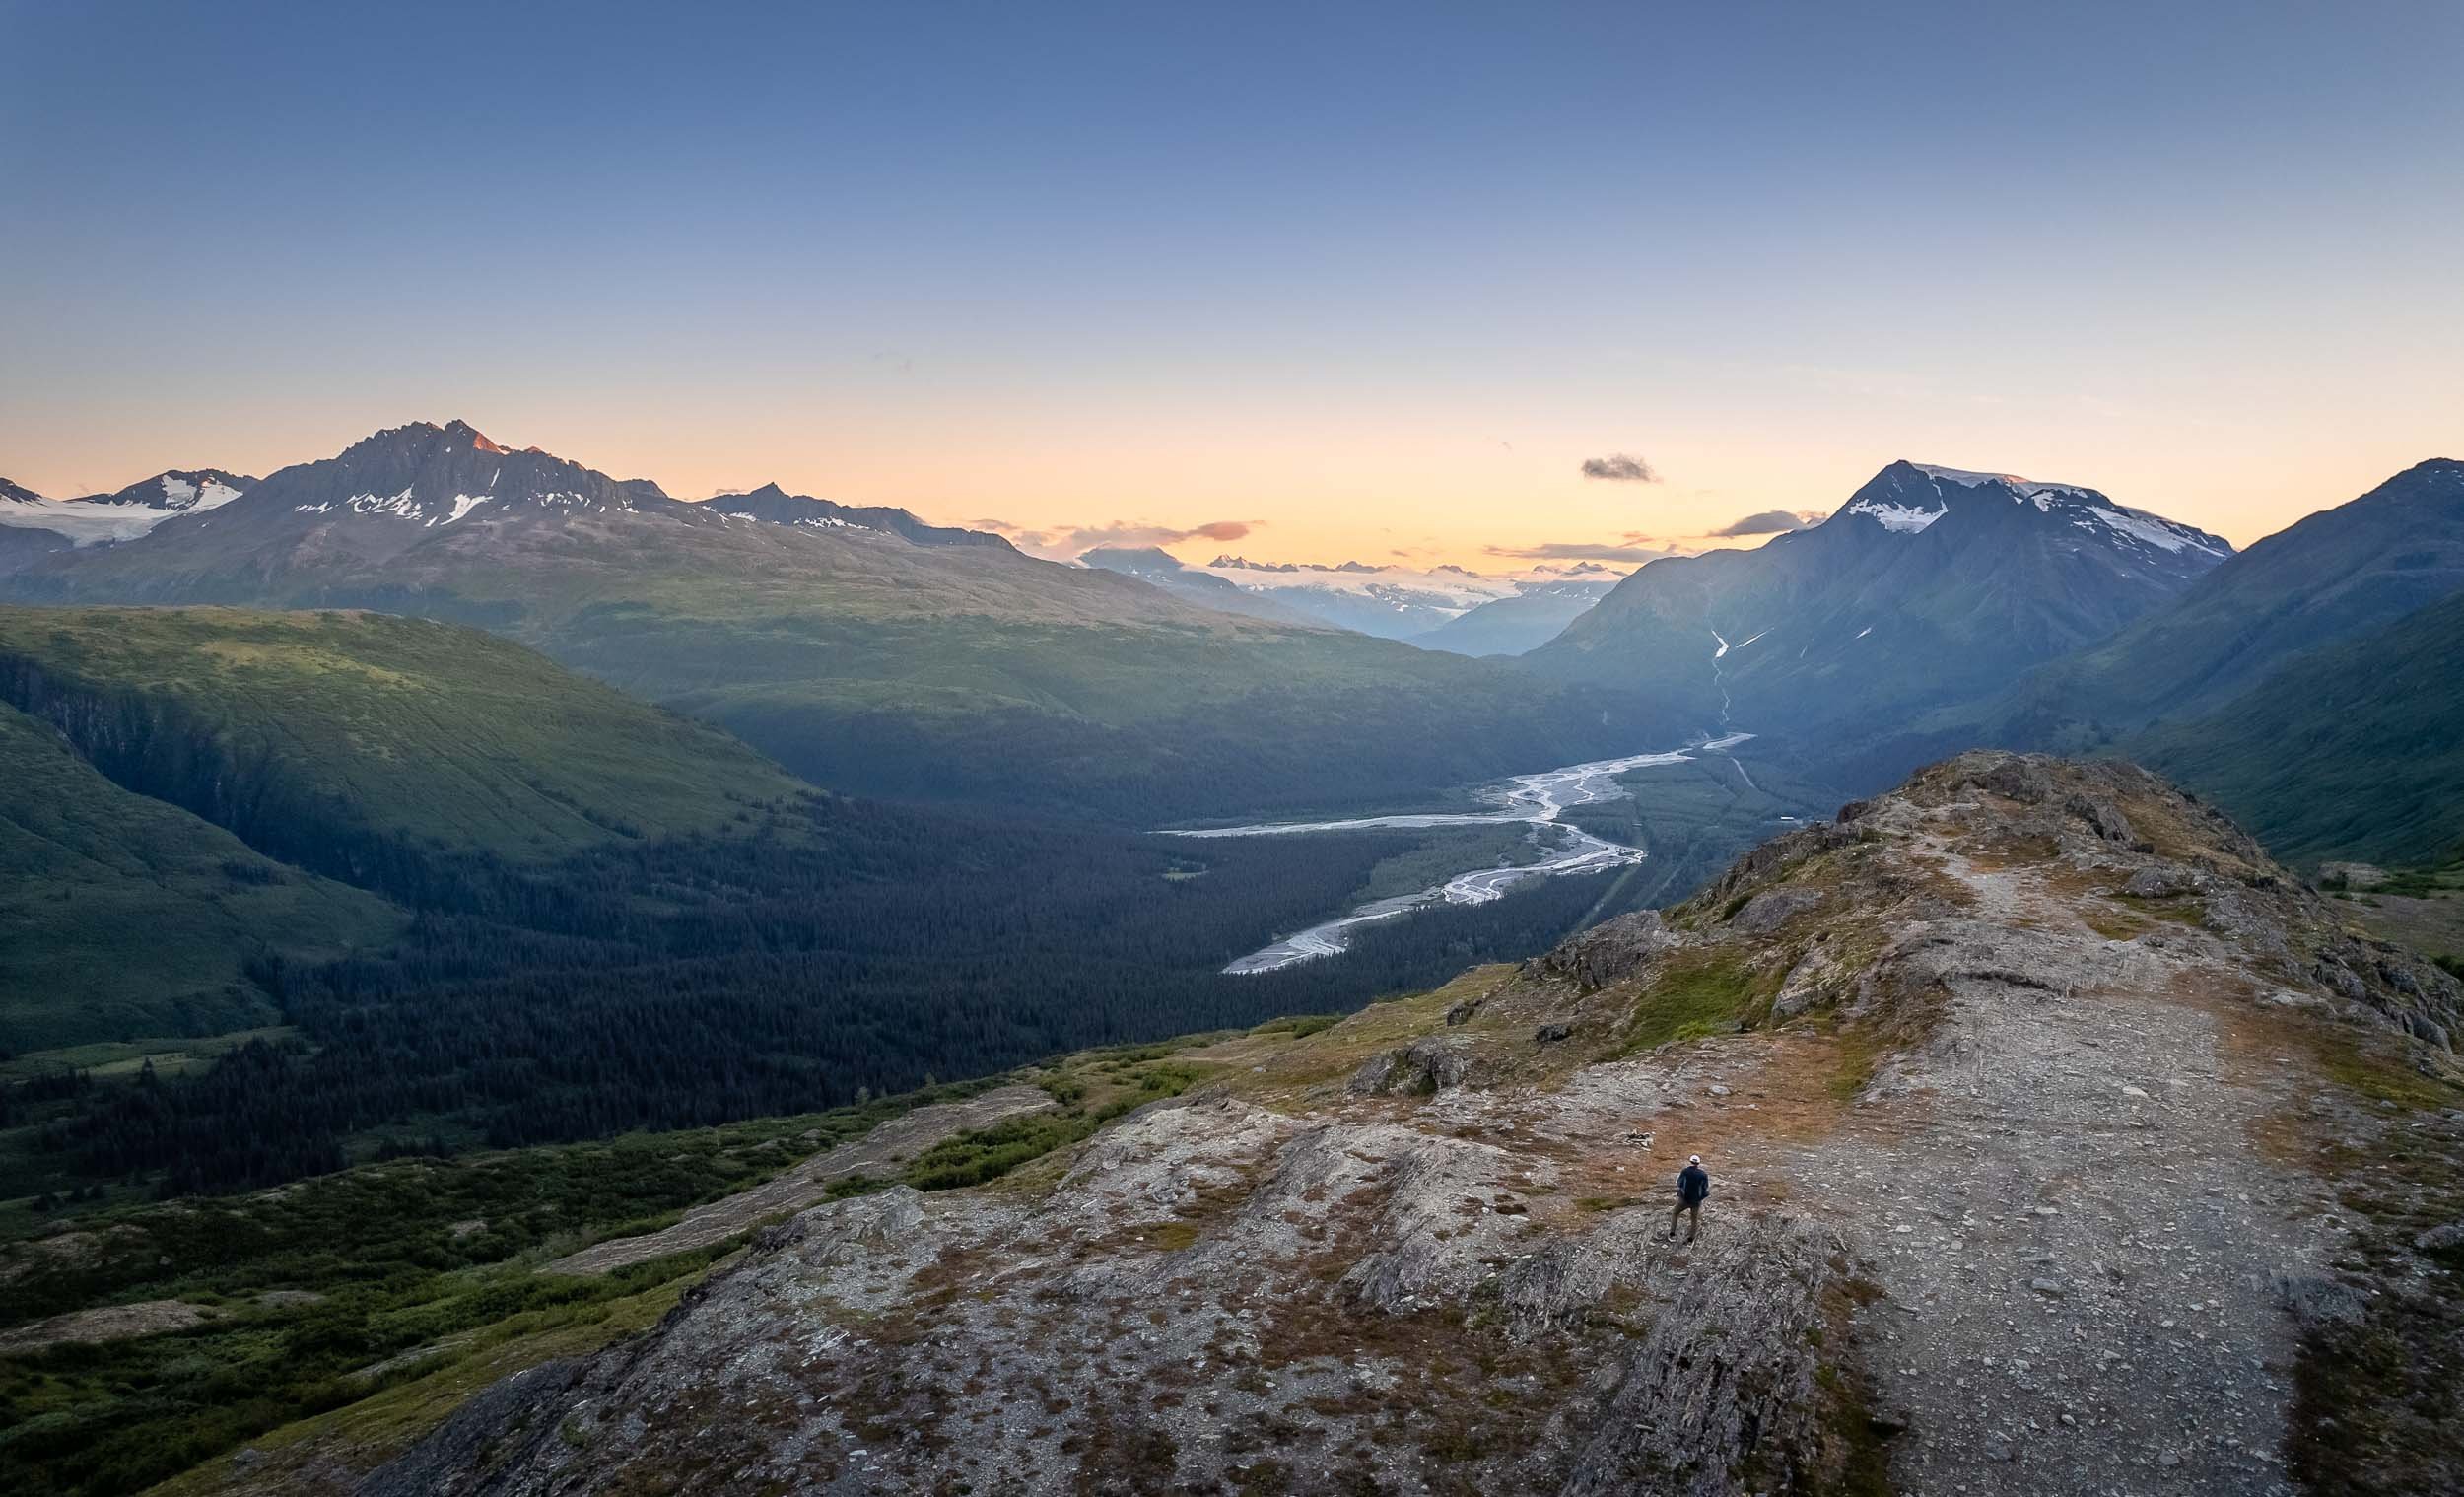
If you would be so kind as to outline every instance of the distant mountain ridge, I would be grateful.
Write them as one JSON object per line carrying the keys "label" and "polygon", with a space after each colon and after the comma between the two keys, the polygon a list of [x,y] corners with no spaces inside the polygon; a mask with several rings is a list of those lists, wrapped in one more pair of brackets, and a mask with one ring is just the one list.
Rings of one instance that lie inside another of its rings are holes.
{"label": "distant mountain ridge", "polygon": [[1305,627],[1332,627],[1323,620],[1264,593],[1250,591],[1208,571],[1186,564],[1157,547],[1100,547],[1081,554],[1076,561],[1084,567],[1117,573],[1134,578],[1198,605],[1274,622]]}
{"label": "distant mountain ridge", "polygon": [[1009,548],[1006,538],[989,532],[928,524],[905,509],[886,507],[854,507],[806,496],[789,495],[774,482],[748,492],[719,495],[702,503],[709,509],[776,523],[820,528],[859,528],[895,534],[919,546],[969,545]]}
{"label": "distant mountain ridge", "polygon": [[[1424,569],[1347,561],[1340,563],[1266,563],[1227,553],[1185,572],[1213,578],[1306,618],[1380,638],[1414,641],[1489,604],[1522,597],[1541,578],[1484,575],[1450,563]],[[1548,583],[1576,580],[1571,571],[1546,577]],[[1598,569],[1607,580],[1614,576]]]}
{"label": "distant mountain ridge", "polygon": [[1543,677],[1638,689],[1714,722],[1769,732],[1825,732],[1847,723],[1880,724],[1994,690],[2021,669],[2103,638],[2168,600],[2232,553],[2221,537],[2121,505],[2084,487],[1902,461],[1886,466],[1819,525],[1777,536],[1759,549],[1662,559],[1646,565],[1524,662]]}
{"label": "distant mountain ridge", "polygon": [[815,783],[857,793],[1089,811],[1149,825],[1167,818],[1427,794],[1435,786],[1665,743],[1681,725],[1630,697],[1537,683],[1501,667],[1233,611],[1102,569],[1064,567],[888,509],[867,510],[777,492],[696,504],[535,448],[513,448],[457,420],[391,427],[325,458],[282,469],[210,512],[171,513],[142,537],[108,546],[0,554],[0,596],[27,602],[369,608],[482,626],[653,702],[712,719]]}
{"label": "distant mountain ridge", "polygon": [[1518,595],[1482,603],[1410,642],[1422,647],[1477,657],[1521,655],[1547,643],[1611,592],[1619,580],[1613,575],[1603,580],[1521,580]]}

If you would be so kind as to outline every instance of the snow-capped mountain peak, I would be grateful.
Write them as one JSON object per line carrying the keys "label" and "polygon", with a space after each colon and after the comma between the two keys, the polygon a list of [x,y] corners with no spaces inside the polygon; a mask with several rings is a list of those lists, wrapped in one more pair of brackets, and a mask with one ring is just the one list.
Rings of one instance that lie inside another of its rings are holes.
{"label": "snow-capped mountain peak", "polygon": [[655,484],[643,480],[619,480],[534,447],[514,449],[495,442],[467,422],[456,420],[440,426],[422,421],[375,433],[331,459],[284,471],[280,492],[291,512],[304,515],[367,516],[429,527],[456,524],[491,507],[500,511],[519,506],[571,512],[635,510],[643,505],[672,503]]}
{"label": "snow-capped mountain peak", "polygon": [[171,470],[112,494],[88,496],[82,503],[135,507],[173,512],[184,512],[214,509],[236,500],[256,484],[256,479],[210,468],[197,470]]}
{"label": "snow-capped mountain peak", "polygon": [[1902,461],[1886,467],[1853,497],[1831,522],[1857,517],[1872,520],[1886,532],[1911,536],[1924,533],[1962,506],[1999,503],[2026,510],[2081,532],[2086,539],[2126,551],[2153,551],[2178,556],[2189,552],[2215,560],[2231,554],[2230,544],[2203,530],[2115,503],[2096,490],[2078,484],[2036,481],[2015,475]]}

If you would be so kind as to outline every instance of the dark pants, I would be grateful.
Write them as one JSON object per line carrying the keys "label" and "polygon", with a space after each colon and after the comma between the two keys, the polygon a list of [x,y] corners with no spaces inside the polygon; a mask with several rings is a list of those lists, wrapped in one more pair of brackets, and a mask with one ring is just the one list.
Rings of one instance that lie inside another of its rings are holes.
{"label": "dark pants", "polygon": [[1683,1215],[1688,1218],[1688,1242],[1698,1235],[1700,1201],[1684,1201],[1680,1200],[1673,1210],[1669,1236],[1674,1238],[1678,1218]]}

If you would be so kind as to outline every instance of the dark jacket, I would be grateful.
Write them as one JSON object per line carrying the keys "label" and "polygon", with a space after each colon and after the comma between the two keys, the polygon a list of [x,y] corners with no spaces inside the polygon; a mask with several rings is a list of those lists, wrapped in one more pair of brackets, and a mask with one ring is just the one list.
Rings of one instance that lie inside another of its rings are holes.
{"label": "dark jacket", "polygon": [[1677,1193],[1680,1203],[1693,1206],[1706,1198],[1709,1192],[1710,1183],[1708,1173],[1698,1165],[1689,1164],[1677,1176]]}

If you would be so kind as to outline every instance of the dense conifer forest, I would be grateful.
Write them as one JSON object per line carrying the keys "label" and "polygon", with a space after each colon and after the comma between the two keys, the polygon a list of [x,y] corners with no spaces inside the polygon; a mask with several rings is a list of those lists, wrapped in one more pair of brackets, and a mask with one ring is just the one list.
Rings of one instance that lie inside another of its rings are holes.
{"label": "dense conifer forest", "polygon": [[421,911],[392,947],[308,967],[265,956],[250,976],[275,998],[298,1037],[251,1040],[191,1077],[98,1087],[20,1087],[14,1109],[52,1120],[35,1135],[46,1187],[141,1176],[168,1194],[254,1188],[341,1167],[353,1140],[381,1135],[507,1146],[815,1111],[1082,1048],[1249,1024],[1276,1014],[1354,1007],[1381,993],[1438,984],[1468,965],[1542,948],[1636,883],[1620,876],[1549,880],[1486,906],[1445,909],[1367,929],[1348,958],[1237,979],[1217,970],[1262,938],[1339,910],[1381,861],[1416,848],[1410,833],[1195,843],[1030,824],[977,822],[831,796],[769,807],[761,833],[743,838],[697,836],[594,848],[546,872],[438,852],[331,851]]}

